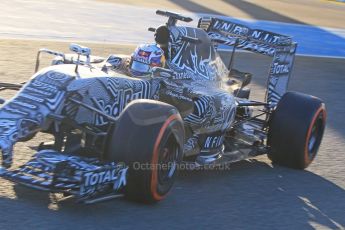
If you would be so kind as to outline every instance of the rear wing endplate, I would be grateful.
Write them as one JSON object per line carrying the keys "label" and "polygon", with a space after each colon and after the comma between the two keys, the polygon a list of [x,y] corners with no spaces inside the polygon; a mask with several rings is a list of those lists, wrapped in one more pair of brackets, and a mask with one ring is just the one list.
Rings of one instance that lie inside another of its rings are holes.
{"label": "rear wing endplate", "polygon": [[204,17],[199,19],[198,27],[204,29],[208,34],[210,38],[214,43],[229,46],[235,46],[236,48],[273,57],[273,60],[270,67],[267,85],[266,102],[272,106],[275,106],[283,95],[287,90],[289,80],[292,70],[296,51],[297,43],[293,42],[291,37],[263,30],[250,28],[244,25],[227,20],[216,18]]}

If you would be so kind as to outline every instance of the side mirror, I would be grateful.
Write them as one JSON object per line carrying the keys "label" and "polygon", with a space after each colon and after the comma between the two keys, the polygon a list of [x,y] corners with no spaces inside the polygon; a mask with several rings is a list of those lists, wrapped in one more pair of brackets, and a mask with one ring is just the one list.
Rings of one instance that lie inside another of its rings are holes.
{"label": "side mirror", "polygon": [[70,43],[70,47],[69,47],[71,51],[77,53],[78,55],[89,56],[91,53],[91,49],[87,47],[72,43],[71,45]]}
{"label": "side mirror", "polygon": [[89,65],[90,63],[90,59],[91,49],[87,47],[82,46],[77,44],[72,43],[70,46],[70,50],[78,54],[78,58],[75,69],[75,72],[78,73],[78,69],[80,57],[80,55],[86,56],[87,57],[86,64]]}

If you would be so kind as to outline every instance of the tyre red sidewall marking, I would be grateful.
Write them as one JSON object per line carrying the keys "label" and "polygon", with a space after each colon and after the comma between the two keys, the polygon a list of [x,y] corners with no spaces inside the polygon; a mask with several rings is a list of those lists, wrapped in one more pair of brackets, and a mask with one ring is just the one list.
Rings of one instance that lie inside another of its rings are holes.
{"label": "tyre red sidewall marking", "polygon": [[167,194],[163,195],[158,194],[157,190],[158,180],[158,170],[156,166],[157,162],[158,164],[159,150],[159,146],[162,138],[167,128],[172,121],[180,119],[180,116],[176,114],[173,114],[168,118],[162,126],[157,137],[154,147],[152,160],[151,163],[153,167],[153,169],[151,179],[151,193],[154,199],[158,201],[163,199],[166,195]]}
{"label": "tyre red sidewall marking", "polygon": [[322,113],[323,127],[326,121],[326,115],[327,117],[326,111],[324,106],[322,105],[316,112],[313,118],[307,133],[304,152],[304,157],[306,165],[309,165],[312,161],[315,156],[315,155],[310,159],[309,155],[309,151],[308,146],[312,131],[313,126],[314,126],[316,121],[321,113]]}

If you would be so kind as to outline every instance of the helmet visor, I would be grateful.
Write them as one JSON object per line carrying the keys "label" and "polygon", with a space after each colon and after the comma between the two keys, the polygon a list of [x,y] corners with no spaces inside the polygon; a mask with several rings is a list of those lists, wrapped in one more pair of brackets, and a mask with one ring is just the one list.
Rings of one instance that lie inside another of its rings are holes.
{"label": "helmet visor", "polygon": [[149,72],[150,68],[151,67],[147,64],[140,62],[134,60],[132,63],[131,69],[137,72],[142,73],[144,74]]}

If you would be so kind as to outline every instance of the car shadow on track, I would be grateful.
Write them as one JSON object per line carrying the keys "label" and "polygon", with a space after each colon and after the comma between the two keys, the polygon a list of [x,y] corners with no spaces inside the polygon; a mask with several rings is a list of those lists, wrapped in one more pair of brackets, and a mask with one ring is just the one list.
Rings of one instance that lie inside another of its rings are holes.
{"label": "car shadow on track", "polygon": [[[227,227],[231,229],[265,229],[269,228],[310,229],[314,226],[325,226],[333,229],[340,228],[345,225],[344,216],[345,193],[344,189],[317,175],[308,171],[299,171],[271,165],[254,159],[233,164],[230,169],[181,171],[175,187],[170,195],[163,201],[155,205],[139,204],[122,199],[91,205],[75,204],[73,200],[55,201],[54,197],[44,192],[38,192],[15,184],[14,189],[16,199],[1,197],[0,202],[3,207],[0,212],[0,228],[2,223],[1,219],[15,219],[16,216],[20,216],[25,227],[34,223],[39,223],[42,229],[55,229],[49,227],[63,223],[66,229],[75,227],[75,223],[79,223],[77,228],[86,229],[96,223],[99,228],[109,226],[134,226],[144,228],[158,222],[162,225],[192,227],[196,225],[203,227]],[[15,229],[21,229],[17,224]]]}
{"label": "car shadow on track", "polygon": [[209,171],[197,171],[191,174],[182,174],[179,182],[186,186],[194,187],[195,191],[191,191],[195,195],[189,194],[185,197],[192,197],[196,198],[189,206],[199,209],[206,209],[211,204],[218,208],[223,213],[221,218],[217,218],[220,222],[225,221],[226,224],[226,218],[230,218],[232,224],[241,228],[252,227],[259,225],[256,229],[260,229],[275,228],[279,226],[288,226],[292,229],[298,229],[310,227],[309,223],[312,222],[334,229],[345,225],[344,216],[345,192],[342,188],[323,178],[309,171],[300,171],[272,165],[257,160],[243,161],[233,165],[228,173],[221,170]]}

